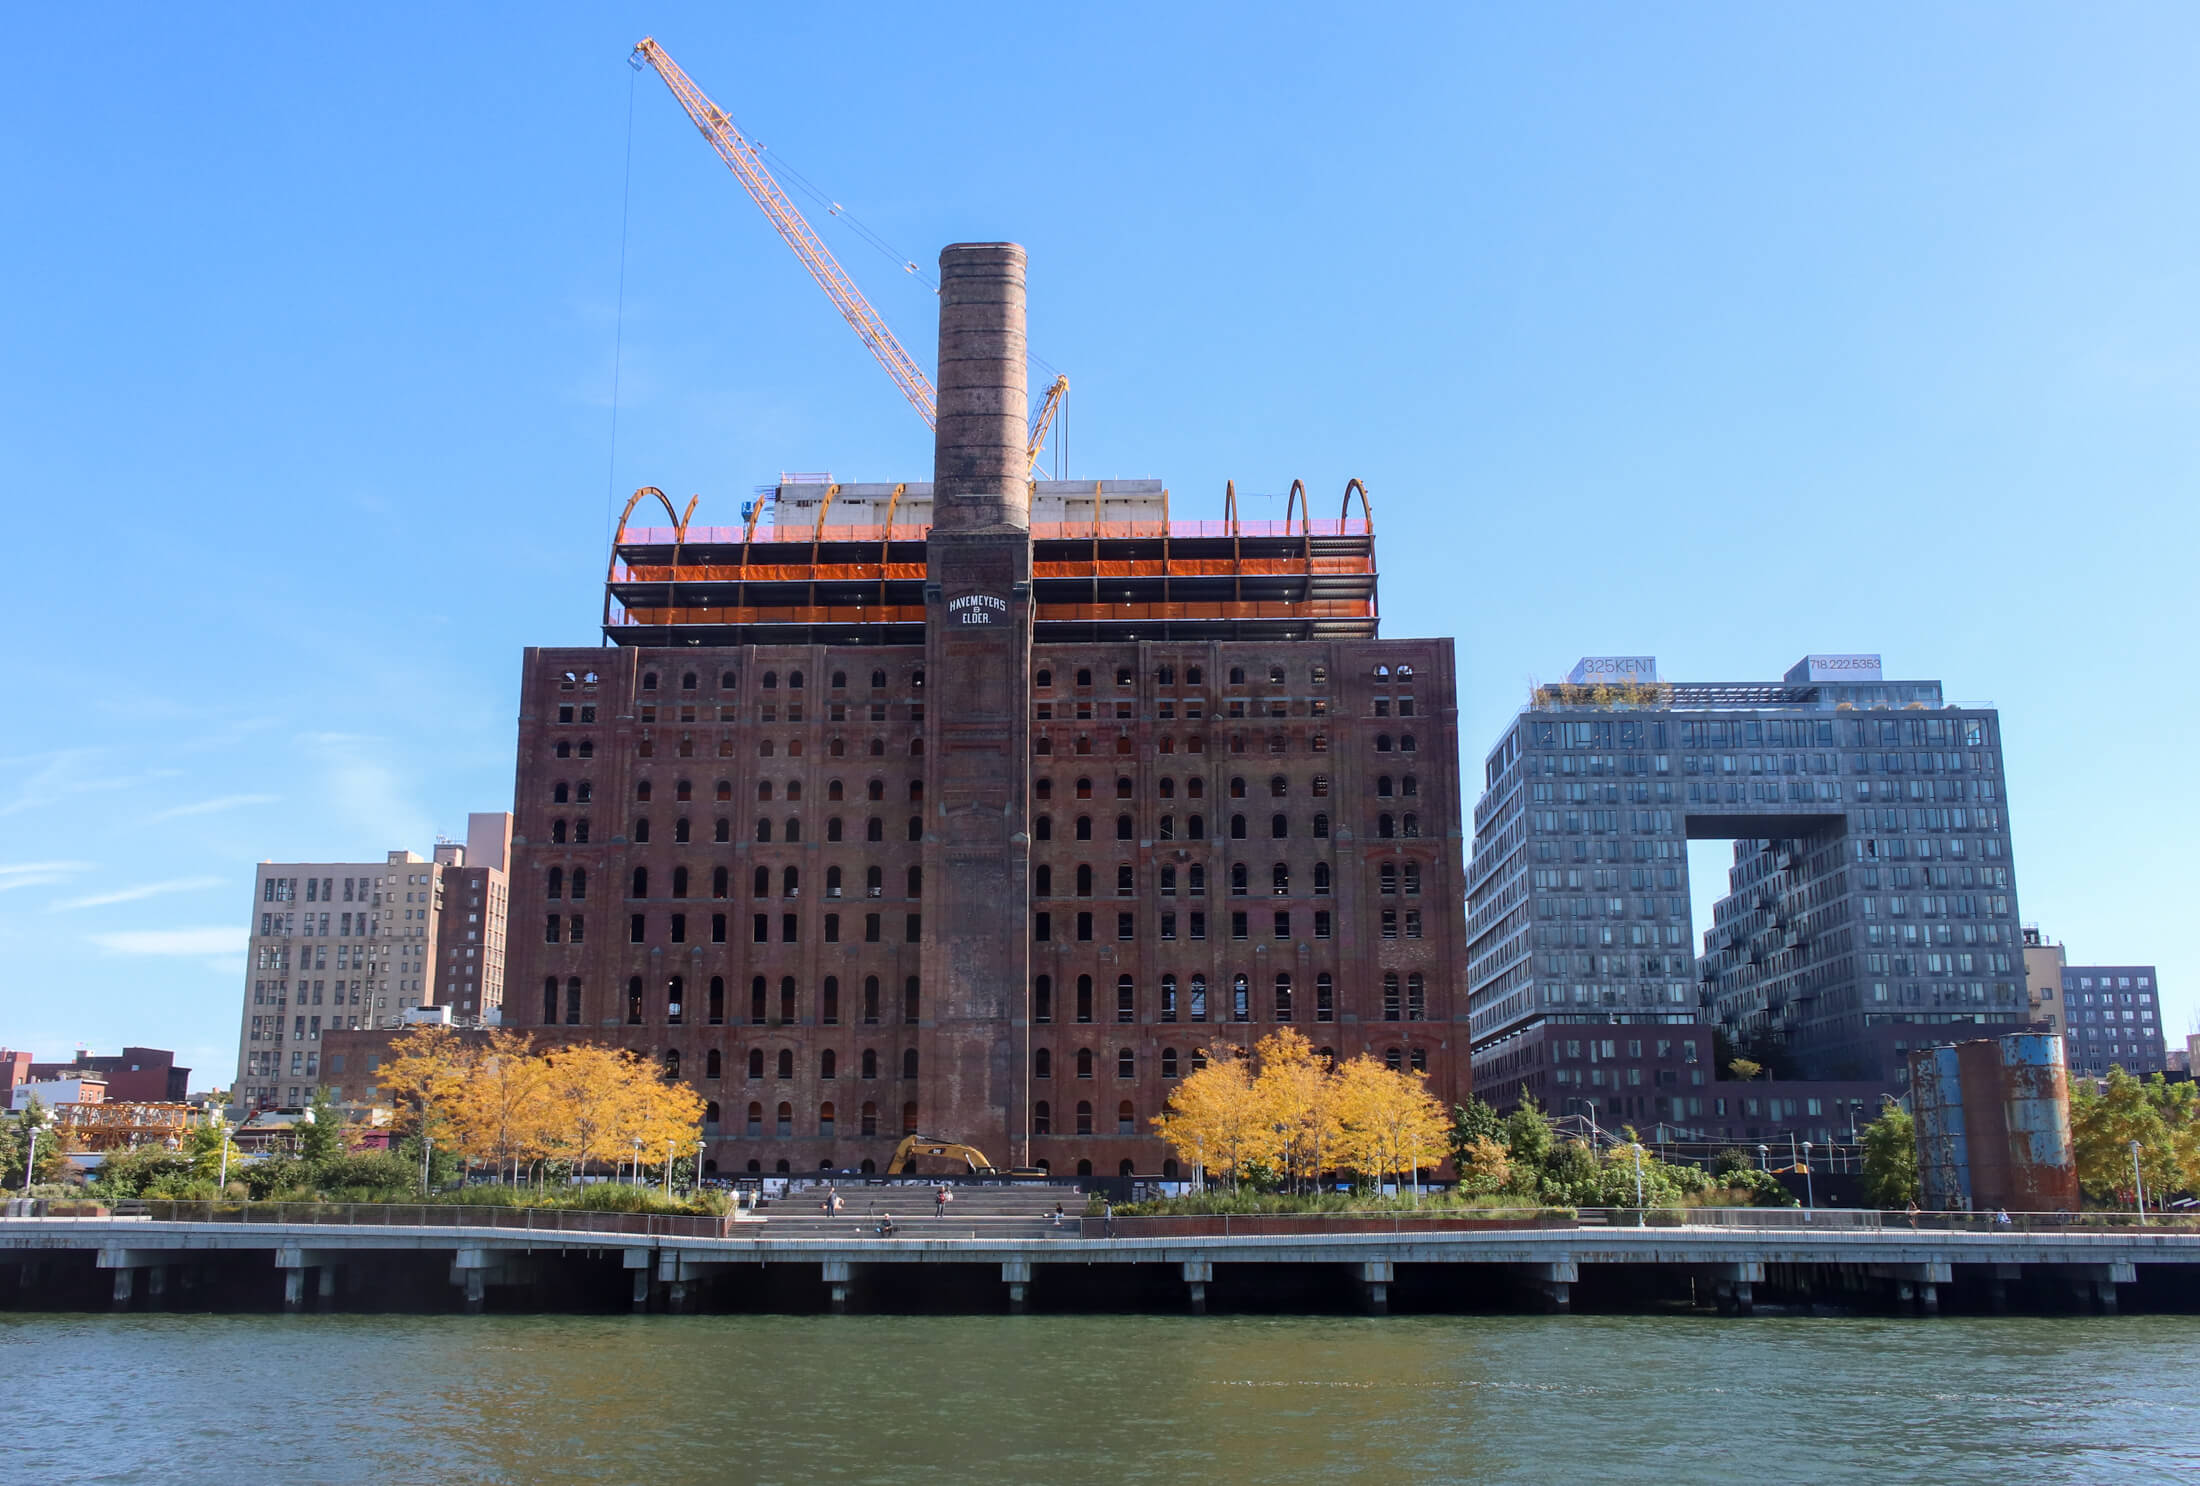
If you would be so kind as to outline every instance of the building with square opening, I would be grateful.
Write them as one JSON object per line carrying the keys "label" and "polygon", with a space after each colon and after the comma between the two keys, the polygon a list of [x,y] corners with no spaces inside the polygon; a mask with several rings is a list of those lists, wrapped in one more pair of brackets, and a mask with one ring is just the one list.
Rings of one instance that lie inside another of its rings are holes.
{"label": "building with square opening", "polygon": [[[1900,1086],[1908,1053],[1921,1045],[2019,1030],[2029,1019],[1996,711],[1944,700],[1940,682],[1886,680],[1878,656],[1811,655],[1776,682],[1687,683],[1659,680],[1654,657],[1587,657],[1563,684],[1540,687],[1487,756],[1469,885],[1470,995],[1475,1083],[1502,1104],[1531,1094],[1548,1108],[1639,1124],[1717,1125],[1717,1099],[1714,1041],[1751,1054],[1779,1078]],[[1691,941],[1688,841],[1732,839],[1734,859],[1698,956]],[[1666,1057],[1575,1058],[1568,1048],[1660,1047]]]}

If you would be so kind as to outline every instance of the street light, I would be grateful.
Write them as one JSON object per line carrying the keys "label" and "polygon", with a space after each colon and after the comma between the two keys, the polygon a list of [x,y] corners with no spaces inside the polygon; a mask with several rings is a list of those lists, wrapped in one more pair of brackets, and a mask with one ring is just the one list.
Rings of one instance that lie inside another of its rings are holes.
{"label": "street light", "polygon": [[1643,1226],[1644,1221],[1643,1217],[1644,1197],[1642,1166],[1643,1149],[1640,1143],[1636,1142],[1632,1146],[1634,1162],[1634,1169],[1637,1203],[1637,1226]]}
{"label": "street light", "polygon": [[2143,1225],[2145,1218],[2144,1187],[2140,1161],[2141,1142],[2135,1139],[2130,1142],[2135,1180],[2135,1193],[2138,1222]]}
{"label": "street light", "polygon": [[1810,1166],[1811,1141],[1804,1141],[1801,1145],[1801,1163],[1806,1179],[1806,1189],[1807,1207],[1814,1208],[1814,1182]]}
{"label": "street light", "polygon": [[642,1140],[637,1137],[633,1139],[634,1157],[634,1169],[630,1184],[639,1186],[639,1176],[641,1164],[641,1154]]}
{"label": "street light", "polygon": [[25,1121],[29,1134],[28,1150],[23,1190],[27,1197],[31,1186],[35,1169],[37,1138],[42,1124],[33,1114],[26,1114]]}
{"label": "street light", "polygon": [[1769,1173],[1769,1146],[1761,1143],[1758,1147],[1760,1154],[1760,1169]]}

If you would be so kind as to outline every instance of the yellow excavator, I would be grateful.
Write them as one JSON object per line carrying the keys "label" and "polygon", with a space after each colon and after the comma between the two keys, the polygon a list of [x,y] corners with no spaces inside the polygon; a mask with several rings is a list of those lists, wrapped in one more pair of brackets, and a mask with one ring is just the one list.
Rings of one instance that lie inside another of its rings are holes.
{"label": "yellow excavator", "polygon": [[1031,1167],[1002,1169],[994,1167],[982,1151],[966,1144],[919,1135],[912,1135],[902,1139],[885,1169],[886,1176],[914,1175],[914,1161],[921,1156],[963,1161],[969,1174],[987,1177],[1027,1178],[1039,1179],[1051,1176],[1047,1170]]}

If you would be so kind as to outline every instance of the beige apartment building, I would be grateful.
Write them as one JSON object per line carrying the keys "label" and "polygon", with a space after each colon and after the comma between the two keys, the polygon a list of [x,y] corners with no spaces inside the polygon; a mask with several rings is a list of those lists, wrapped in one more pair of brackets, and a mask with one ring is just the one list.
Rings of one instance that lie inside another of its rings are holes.
{"label": "beige apartment building", "polygon": [[441,842],[430,860],[408,850],[390,850],[380,862],[261,863],[255,876],[233,1105],[240,1110],[300,1107],[325,1080],[320,1042],[327,1032],[394,1025],[413,1007],[447,1005],[458,1022],[493,1022],[500,1017],[503,993],[509,814],[471,815],[467,843]]}

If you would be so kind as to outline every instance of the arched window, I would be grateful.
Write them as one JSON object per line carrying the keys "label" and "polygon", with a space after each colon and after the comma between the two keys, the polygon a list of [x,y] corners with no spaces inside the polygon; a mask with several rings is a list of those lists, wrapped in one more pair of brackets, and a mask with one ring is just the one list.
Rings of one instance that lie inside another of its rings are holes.
{"label": "arched window", "polygon": [[1421,891],[1421,866],[1417,863],[1406,863],[1404,870],[1404,893],[1410,896],[1418,896]]}
{"label": "arched window", "polygon": [[1173,973],[1162,975],[1160,983],[1160,1020],[1164,1022],[1175,1022],[1178,1018],[1178,986],[1177,977]]}
{"label": "arched window", "polygon": [[1402,836],[1410,839],[1419,837],[1420,831],[1417,814],[1409,811],[1403,814],[1401,824]]}
{"label": "arched window", "polygon": [[866,977],[863,989],[863,1022],[868,1025],[877,1025],[880,1020],[880,982],[876,975]]}
{"label": "arched window", "polygon": [[[707,1006],[707,1017],[710,1025],[723,1025],[725,1018],[725,983],[723,977],[713,976],[709,984]],[[714,1068],[717,1054],[713,1052],[712,1056]]]}
{"label": "arched window", "polygon": [[558,983],[556,977],[550,977],[545,980],[542,1019],[542,1025],[553,1025],[557,1022],[559,1002],[558,991]]}
{"label": "arched window", "polygon": [[906,897],[914,899],[922,896],[922,869],[920,865],[910,865],[906,872]]}
{"label": "arched window", "polygon": [[676,899],[685,899],[688,895],[688,869],[684,866],[674,867],[672,875],[672,887],[671,896]]}
{"label": "arched window", "polygon": [[877,816],[873,816],[868,819],[866,829],[866,840],[870,842],[883,842],[883,820]]}
{"label": "arched window", "polygon": [[1326,896],[1331,893],[1332,887],[1331,871],[1327,862],[1318,862],[1314,869],[1314,895],[1319,896]]}
{"label": "arched window", "polygon": [[546,899],[557,900],[562,897],[564,877],[563,869],[559,867],[551,867],[547,873],[546,886]]}
{"label": "arched window", "polygon": [[565,1025],[579,1025],[581,1020],[581,998],[582,986],[578,976],[567,978],[566,989]]}
{"label": "arched window", "polygon": [[1291,974],[1279,972],[1275,975],[1274,989],[1275,1021],[1290,1022],[1293,1018],[1293,989]]}
{"label": "arched window", "polygon": [[837,976],[826,976],[822,984],[820,1021],[822,1025],[839,1025],[839,1010],[840,988]]}
{"label": "arched window", "polygon": [[670,1025],[678,1025],[682,1023],[685,1007],[684,976],[671,976],[668,982],[667,1015]]}
{"label": "arched window", "polygon": [[1312,836],[1317,839],[1328,839],[1331,833],[1329,817],[1324,813],[1318,813],[1313,817],[1312,826]]}
{"label": "arched window", "polygon": [[[1119,1103],[1117,1118],[1117,1134],[1122,1135],[1131,1135],[1136,1133],[1133,1101],[1125,1100]],[[1123,1175],[1131,1175],[1131,1163],[1126,1159],[1123,1164]]]}
{"label": "arched window", "polygon": [[1427,1054],[1425,1048],[1415,1047],[1410,1050],[1409,1057],[1409,1065],[1415,1073],[1425,1073],[1427,1069]]}
{"label": "arched window", "polygon": [[819,1076],[821,1080],[831,1080],[837,1077],[837,1058],[834,1049],[822,1050],[819,1056]]}
{"label": "arched window", "polygon": [[770,896],[770,868],[760,865],[753,870],[753,896],[761,898]]}
{"label": "arched window", "polygon": [[1135,1077],[1135,1054],[1133,1049],[1125,1047],[1118,1051],[1116,1076],[1120,1079],[1131,1079]]}
{"label": "arched window", "polygon": [[1128,897],[1135,895],[1135,870],[1127,863],[1117,868],[1116,887],[1117,896]]}
{"label": "arched window", "polygon": [[704,1121],[705,1130],[710,1133],[716,1133],[720,1125],[721,1119],[721,1105],[716,1101],[707,1101],[705,1106]]}
{"label": "arched window", "polygon": [[[1081,1135],[1091,1135],[1093,1131],[1092,1105],[1090,1101],[1079,1101],[1076,1106],[1076,1134]],[[1081,1170],[1089,1166],[1089,1162],[1080,1162]]]}
{"label": "arched window", "polygon": [[1093,1009],[1092,1004],[1093,984],[1091,975],[1080,975],[1076,987],[1076,1021],[1081,1024],[1090,1024],[1093,1020]]}
{"label": "arched window", "polygon": [[750,1020],[753,1025],[765,1025],[768,1021],[767,998],[767,983],[765,977],[758,975],[753,978],[750,990]]}
{"label": "arched window", "polygon": [[1076,895],[1081,898],[1090,898],[1093,894],[1093,872],[1090,864],[1080,864],[1076,870]]}
{"label": "arched window", "polygon": [[902,1078],[914,1081],[918,1076],[918,1053],[916,1049],[911,1048],[904,1051],[902,1059]]}
{"label": "arched window", "polygon": [[1407,986],[1406,1014],[1409,1021],[1422,1021],[1426,1019],[1426,1004],[1425,981],[1423,974],[1415,972],[1408,975]]}
{"label": "arched window", "polygon": [[1208,1021],[1207,984],[1203,974],[1194,974],[1189,983],[1188,1006],[1188,1017],[1191,1022],[1202,1023]]}
{"label": "arched window", "polygon": [[1250,1021],[1250,998],[1248,977],[1241,973],[1233,977],[1232,988],[1232,1020],[1240,1022]]}
{"label": "arched window", "polygon": [[1384,1053],[1384,1060],[1386,1068],[1393,1073],[1401,1071],[1402,1063],[1401,1049],[1392,1046]]}
{"label": "arched window", "polygon": [[785,821],[783,839],[789,843],[798,843],[801,839],[801,826],[798,818],[790,818]]}
{"label": "arched window", "polygon": [[1396,834],[1394,818],[1390,813],[1383,813],[1378,816],[1377,825],[1377,834],[1379,838],[1386,839],[1393,838]]}
{"label": "arched window", "polygon": [[569,803],[569,785],[563,781],[558,781],[553,788],[553,804],[564,804]]}
{"label": "arched window", "polygon": [[1230,821],[1229,835],[1231,839],[1240,840],[1247,839],[1247,827],[1246,818],[1241,814],[1232,814]]}
{"label": "arched window", "polygon": [[731,821],[725,817],[719,817],[714,821],[713,837],[714,843],[725,844],[730,842]]}
{"label": "arched window", "polygon": [[832,1137],[835,1132],[835,1105],[831,1102],[824,1102],[819,1107],[818,1125],[820,1137]]}
{"label": "arched window", "polygon": [[1050,1050],[1044,1047],[1033,1050],[1033,1078],[1038,1079],[1051,1079],[1051,1067],[1052,1063]]}
{"label": "arched window", "polygon": [[760,817],[756,820],[754,838],[758,843],[769,843],[772,839],[772,826],[769,819]]}
{"label": "arched window", "polygon": [[668,1081],[677,1081],[680,1076],[681,1058],[677,1048],[666,1050],[663,1060],[663,1077]]}
{"label": "arched window", "polygon": [[641,977],[629,977],[627,988],[627,1025],[640,1025],[643,1021],[644,991]]}
{"label": "arched window", "polygon": [[1242,896],[1247,893],[1249,884],[1248,869],[1245,863],[1233,863],[1230,870],[1230,890],[1232,896]]}
{"label": "arched window", "polygon": [[1288,819],[1287,815],[1279,813],[1272,816],[1271,825],[1271,839],[1284,839],[1288,837]]}
{"label": "arched window", "polygon": [[[874,1101],[865,1101],[861,1107],[859,1133],[864,1136],[876,1136],[878,1132],[878,1117],[877,1106]],[[870,1159],[866,1158],[861,1169],[868,1172],[874,1169]]]}
{"label": "arched window", "polygon": [[725,866],[713,868],[711,894],[714,899],[726,899],[730,893],[729,871]]}
{"label": "arched window", "polygon": [[1036,1102],[1033,1109],[1032,1127],[1034,1135],[1051,1135],[1051,1107],[1049,1101],[1042,1100]]}
{"label": "arched window", "polygon": [[776,1107],[776,1133],[781,1137],[792,1136],[792,1107],[790,1102],[782,1101]]}
{"label": "arched window", "polygon": [[1401,1004],[1399,976],[1394,972],[1386,972],[1382,984],[1383,1008],[1383,1020],[1393,1022],[1401,1020]]}
{"label": "arched window", "polygon": [[878,1077],[878,1061],[876,1049],[866,1049],[862,1051],[860,1067],[862,1079],[873,1080]]}
{"label": "arched window", "polygon": [[1398,889],[1398,869],[1395,863],[1383,863],[1379,869],[1379,890],[1382,895],[1395,895]]}
{"label": "arched window", "polygon": [[867,896],[875,898],[883,896],[883,869],[876,864],[866,869],[866,890]]}
{"label": "arched window", "polygon": [[779,1004],[779,1019],[784,1024],[792,1025],[798,1021],[797,1010],[797,991],[794,976],[783,976],[780,981]]}
{"label": "arched window", "polygon": [[646,844],[649,840],[649,823],[646,817],[636,819],[632,828],[632,841],[637,844]]}
{"label": "arched window", "polygon": [[[761,1135],[763,1114],[761,1102],[750,1102],[747,1107],[746,1116],[746,1133],[752,1137]],[[751,1161],[751,1169],[755,1169],[757,1163]]]}
{"label": "arched window", "polygon": [[1079,841],[1088,841],[1092,839],[1092,822],[1090,816],[1080,816],[1076,818],[1075,827],[1075,839]]}
{"label": "arched window", "polygon": [[1125,974],[1118,977],[1116,989],[1116,1005],[1115,1018],[1118,1023],[1129,1023],[1135,1021],[1135,983],[1132,976]]}
{"label": "arched window", "polygon": [[1040,841],[1048,841],[1052,839],[1051,816],[1039,815],[1034,822],[1034,839]]}
{"label": "arched window", "polygon": [[791,865],[782,868],[782,886],[781,897],[799,897],[799,869]]}
{"label": "arched window", "polygon": [[1040,898],[1052,897],[1051,867],[1042,863],[1034,868],[1034,896]]}
{"label": "arched window", "polygon": [[918,977],[910,976],[905,981],[903,999],[904,1023],[910,1025],[917,1025],[920,1021],[920,986]]}
{"label": "arched window", "polygon": [[754,1079],[758,1079],[764,1076],[764,1054],[762,1049],[754,1048],[749,1051],[747,1062],[747,1077]]}
{"label": "arched window", "polygon": [[1046,975],[1039,975],[1035,980],[1033,990],[1033,1022],[1041,1024],[1051,1023],[1052,1018],[1052,993],[1051,978]]}
{"label": "arched window", "polygon": [[640,899],[648,897],[648,869],[644,867],[635,867],[631,872],[629,898]]}
{"label": "arched window", "polygon": [[1161,1055],[1161,1076],[1166,1079],[1172,1079],[1178,1077],[1178,1053],[1174,1047],[1163,1048]]}
{"label": "arched window", "polygon": [[1126,841],[1134,839],[1133,817],[1128,814],[1120,814],[1116,819],[1116,839]]}
{"label": "arched window", "polygon": [[658,677],[656,672],[644,672],[642,679],[642,690],[656,690],[658,686]]}
{"label": "arched window", "polygon": [[1290,871],[1287,863],[1277,862],[1272,869],[1272,890],[1275,896],[1288,896],[1290,889]]}

